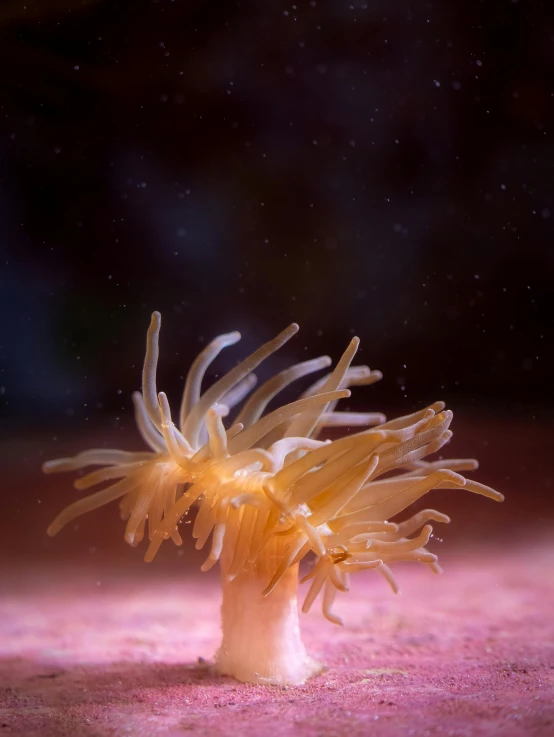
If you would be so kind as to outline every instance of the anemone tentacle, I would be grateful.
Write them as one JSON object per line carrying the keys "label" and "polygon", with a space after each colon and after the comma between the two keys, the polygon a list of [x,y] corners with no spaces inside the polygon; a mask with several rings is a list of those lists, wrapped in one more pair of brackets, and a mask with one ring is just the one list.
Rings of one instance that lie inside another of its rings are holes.
{"label": "anemone tentacle", "polygon": [[[288,385],[331,364],[327,355],[286,368],[255,390],[254,369],[298,332],[295,323],[253,353],[202,393],[202,382],[207,368],[222,350],[239,342],[239,332],[217,336],[194,361],[186,379],[179,415],[179,428],[174,424],[167,394],[158,391],[156,377],[161,319],[155,312],[148,330],[141,391],[133,394],[137,427],[149,450],[135,453],[110,449],[95,449],[43,464],[46,474],[100,466],[75,480],[76,489],[85,490],[105,483],[111,484],[65,508],[47,530],[52,536],[78,516],[118,499],[127,542],[136,547],[148,531],[147,562],[152,560],[165,539],[181,545],[178,524],[194,505],[198,509],[192,533],[200,550],[211,540],[203,572],[221,561],[225,580],[230,583],[244,572],[264,571],[259,592],[268,598],[293,568],[309,554],[315,562],[305,579],[312,581],[302,608],[306,612],[321,593],[324,617],[339,625],[343,621],[331,611],[337,591],[348,591],[350,573],[375,568],[397,592],[398,588],[388,564],[400,561],[419,561],[439,572],[436,556],[426,548],[432,533],[430,522],[449,523],[449,517],[431,508],[420,511],[399,522],[396,517],[431,490],[462,489],[502,502],[502,495],[485,485],[467,479],[459,472],[477,469],[474,459],[425,460],[450,440],[452,415],[440,401],[412,414],[389,421],[381,413],[336,411],[337,402],[350,395],[349,387],[370,385],[381,379],[381,373],[366,366],[351,366],[360,341],[354,337],[333,370],[312,384],[298,399],[267,413],[268,404]],[[316,439],[329,427],[355,427],[363,430],[332,441]],[[264,552],[270,544],[272,552],[268,563]],[[237,416],[224,422],[236,405]]]}

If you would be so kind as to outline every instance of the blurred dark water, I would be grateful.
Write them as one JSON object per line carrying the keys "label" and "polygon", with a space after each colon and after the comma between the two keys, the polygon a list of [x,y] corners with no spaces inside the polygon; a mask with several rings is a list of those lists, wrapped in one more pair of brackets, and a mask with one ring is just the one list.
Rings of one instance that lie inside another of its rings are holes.
{"label": "blurred dark water", "polygon": [[395,1],[193,2],[182,0],[44,0],[38,10],[5,0],[0,11],[0,301],[3,316],[0,362],[0,395],[3,433],[77,430],[130,419],[129,393],[139,387],[145,332],[153,308],[163,312],[160,386],[175,393],[192,358],[206,340],[229,329],[241,329],[244,343],[220,358],[216,371],[222,371],[294,318],[304,331],[275,358],[271,367],[327,352],[336,359],[354,331],[362,338],[361,360],[385,371],[385,382],[358,395],[357,405],[406,411],[441,397],[456,409],[472,405],[476,413],[516,417],[527,423],[552,419],[551,358],[553,300],[554,150],[552,139],[554,79],[554,30],[547,3],[511,0],[424,2]]}

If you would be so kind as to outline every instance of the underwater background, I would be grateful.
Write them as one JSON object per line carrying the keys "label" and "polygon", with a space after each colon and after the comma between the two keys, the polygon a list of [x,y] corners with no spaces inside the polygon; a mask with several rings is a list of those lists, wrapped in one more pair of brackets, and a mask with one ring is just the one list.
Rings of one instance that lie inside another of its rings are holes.
{"label": "underwater background", "polygon": [[[0,354],[1,429],[8,462],[21,457],[20,438],[36,438],[44,457],[67,453],[60,438],[68,436],[87,447],[86,432],[108,433],[128,448],[137,445],[129,394],[139,388],[146,330],[152,310],[162,312],[160,387],[177,401],[185,373],[197,352],[216,334],[237,329],[244,335],[240,345],[222,354],[208,379],[225,370],[294,319],[302,333],[258,372],[261,379],[293,361],[327,353],[336,360],[354,333],[361,337],[359,360],[383,371],[385,379],[372,389],[358,389],[344,407],[403,415],[441,398],[454,410],[455,444],[467,418],[467,444],[454,446],[457,454],[475,455],[488,465],[486,476],[513,499],[552,511],[552,470],[540,443],[550,443],[554,400],[551,353],[554,306],[554,146],[551,133],[554,99],[554,28],[544,3],[493,1],[485,3],[339,2],[177,2],[144,0],[43,2],[38,9],[9,0],[0,9],[1,87],[0,146],[0,298],[4,317]],[[34,475],[43,459],[31,454],[23,465]]]}
{"label": "underwater background", "polygon": [[[217,334],[240,329],[243,341],[222,354],[207,375],[210,382],[294,320],[302,332],[257,372],[261,381],[291,363],[327,353],[336,361],[354,334],[362,338],[358,361],[385,373],[377,386],[356,388],[341,409],[407,414],[441,398],[454,413],[448,457],[478,457],[482,468],[473,476],[507,495],[503,506],[453,491],[443,493],[440,509],[453,517],[432,550],[451,559],[461,578],[424,579],[436,597],[472,589],[470,570],[483,572],[489,555],[502,579],[477,580],[475,591],[491,592],[498,608],[540,634],[541,648],[552,643],[554,480],[553,470],[554,160],[554,25],[548,2],[521,0],[414,2],[410,0],[218,0],[43,0],[35,3],[4,0],[0,5],[0,446],[3,510],[0,520],[0,548],[7,563],[3,587],[14,621],[29,622],[45,601],[26,599],[38,585],[84,592],[80,605],[63,596],[59,606],[93,606],[99,587],[112,585],[125,570],[139,586],[155,587],[160,575],[195,576],[204,557],[185,536],[184,548],[163,547],[154,568],[123,542],[123,527],[114,508],[98,510],[52,540],[45,535],[52,518],[75,497],[71,476],[42,477],[42,462],[95,446],[142,448],[134,423],[130,393],[140,388],[146,331],[153,309],[162,313],[158,383],[176,405],[192,358]],[[56,693],[47,721],[14,722],[12,712],[1,718],[22,734],[120,734],[85,726],[86,709],[68,727],[59,708],[76,696]],[[503,734],[549,734],[554,714],[529,708],[526,721],[493,722]],[[509,696],[501,679],[490,687],[512,703],[538,680],[522,681]],[[538,660],[543,685],[554,683],[545,650]],[[527,640],[518,655],[503,653],[503,663],[521,663],[534,644]],[[198,590],[196,600],[204,618],[217,613]],[[343,733],[366,734],[363,717],[358,726],[341,722]],[[485,652],[486,639],[474,631],[474,658]],[[284,396],[291,402],[306,387],[301,381]],[[523,636],[504,623],[505,643]],[[111,677],[102,675],[94,688],[114,688]],[[164,683],[177,678],[177,666],[159,676]],[[462,729],[467,715],[462,709],[451,729]],[[397,629],[382,628],[394,649]],[[485,720],[472,734],[494,733]],[[448,651],[449,664],[462,658],[456,647]],[[329,734],[312,721],[307,734]],[[174,734],[171,718],[158,733]],[[211,644],[198,648],[198,655],[211,656]],[[406,703],[405,727],[415,706]],[[187,608],[186,585],[177,578]],[[28,703],[40,704],[39,690]]]}

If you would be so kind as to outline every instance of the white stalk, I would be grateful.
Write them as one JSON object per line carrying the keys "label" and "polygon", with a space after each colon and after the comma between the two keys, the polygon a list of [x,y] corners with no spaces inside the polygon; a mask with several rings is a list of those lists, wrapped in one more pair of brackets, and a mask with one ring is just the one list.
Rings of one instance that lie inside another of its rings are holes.
{"label": "white stalk", "polygon": [[267,544],[254,564],[245,566],[230,582],[227,575],[229,561],[221,560],[223,601],[221,607],[223,639],[216,656],[216,666],[220,673],[231,676],[243,682],[278,685],[299,685],[322,670],[323,666],[308,655],[300,635],[297,598],[298,576],[298,564],[291,566],[268,596],[264,597],[261,592],[265,589],[278,566],[288,542],[284,539],[274,538]]}

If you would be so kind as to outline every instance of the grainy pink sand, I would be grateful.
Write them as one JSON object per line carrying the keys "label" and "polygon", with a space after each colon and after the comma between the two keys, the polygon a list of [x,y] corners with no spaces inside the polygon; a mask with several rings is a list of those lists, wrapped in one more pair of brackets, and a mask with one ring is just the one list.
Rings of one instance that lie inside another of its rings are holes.
{"label": "grainy pink sand", "polygon": [[304,686],[285,689],[245,685],[215,675],[200,658],[211,658],[219,640],[217,579],[187,576],[148,567],[127,573],[97,563],[96,569],[26,568],[4,581],[0,607],[0,733],[43,737],[125,735],[289,735],[327,737],[334,735],[363,736],[496,735],[554,735],[554,548],[539,545],[485,552],[442,559],[446,574],[437,578],[421,567],[400,569],[402,596],[394,597],[376,574],[358,576],[349,595],[341,597],[337,609],[347,621],[343,629],[327,623],[316,609],[302,620],[305,639],[311,653],[328,664],[329,670]]}

